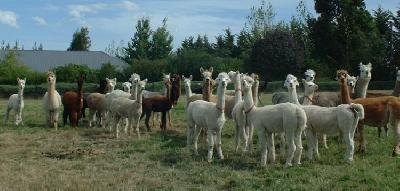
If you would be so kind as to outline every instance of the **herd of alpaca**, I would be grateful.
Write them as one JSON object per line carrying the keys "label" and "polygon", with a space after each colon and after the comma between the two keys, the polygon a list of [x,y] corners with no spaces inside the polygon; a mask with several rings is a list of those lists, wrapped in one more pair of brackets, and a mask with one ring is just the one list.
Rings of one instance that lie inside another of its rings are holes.
{"label": "herd of alpaca", "polygon": [[[344,158],[348,162],[353,161],[355,148],[354,137],[357,133],[358,151],[363,153],[366,147],[363,130],[365,125],[377,127],[379,137],[383,127],[387,134],[388,126],[393,128],[396,138],[392,155],[400,155],[400,101],[398,97],[400,93],[400,70],[396,68],[396,83],[392,95],[367,92],[371,76],[372,65],[359,63],[360,72],[357,77],[351,76],[344,70],[337,70],[336,77],[340,88],[340,92],[317,92],[319,86],[315,83],[316,73],[312,70],[307,70],[304,74],[305,79],[301,80],[304,90],[303,96],[299,96],[296,91],[300,84],[294,75],[288,74],[283,86],[287,91],[275,92],[272,97],[272,105],[258,106],[258,97],[259,77],[255,74],[247,75],[238,71],[222,72],[218,74],[217,78],[213,79],[213,68],[206,69],[200,68],[200,73],[202,77],[202,90],[200,95],[192,92],[191,84],[193,79],[192,74],[188,77],[168,74],[162,75],[163,87],[163,92],[152,92],[145,90],[147,79],[141,80],[140,75],[133,73],[127,82],[122,83],[122,90],[116,89],[117,79],[102,79],[96,93],[84,93],[83,84],[86,76],[80,75],[77,80],[78,87],[76,91],[67,91],[61,97],[56,88],[56,75],[52,72],[47,72],[47,81],[48,87],[43,99],[43,103],[48,126],[58,129],[58,119],[60,110],[63,104],[63,121],[65,126],[68,121],[72,127],[78,127],[80,118],[84,116],[85,108],[89,108],[88,127],[101,126],[115,132],[115,137],[119,139],[122,125],[126,134],[131,134],[134,128],[139,139],[140,119],[145,118],[146,131],[152,131],[149,122],[152,115],[154,125],[155,113],[161,113],[160,129],[166,133],[168,119],[170,129],[172,124],[171,109],[177,105],[180,94],[180,85],[182,80],[185,91],[185,101],[184,105],[187,124],[186,135],[188,148],[193,150],[194,154],[198,156],[198,139],[203,130],[207,138],[208,150],[207,161],[212,162],[214,146],[220,159],[225,159],[222,150],[222,133],[226,120],[232,120],[235,124],[234,148],[237,152],[241,146],[240,142],[243,138],[243,152],[251,152],[253,143],[253,131],[256,129],[260,145],[261,155],[260,165],[265,166],[268,161],[275,162],[275,146],[274,135],[280,135],[280,155],[286,155],[285,167],[300,164],[303,147],[302,141],[303,135],[307,142],[307,159],[312,160],[319,157],[318,144],[318,135],[323,135],[323,141],[326,148],[326,135],[340,135],[347,147]],[[18,94],[11,95],[8,101],[4,123],[8,121],[10,111],[15,110],[15,125],[23,125],[22,114],[24,107],[23,95],[26,79],[17,78]],[[229,83],[233,84],[234,90],[226,90]],[[216,86],[216,94],[212,93]]]}

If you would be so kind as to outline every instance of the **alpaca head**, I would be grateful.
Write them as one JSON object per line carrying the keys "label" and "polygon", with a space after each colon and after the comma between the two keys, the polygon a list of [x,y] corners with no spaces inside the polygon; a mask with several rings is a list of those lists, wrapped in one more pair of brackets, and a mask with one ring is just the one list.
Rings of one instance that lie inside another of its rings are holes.
{"label": "alpaca head", "polygon": [[136,82],[138,83],[138,91],[140,92],[144,90],[145,88],[145,86],[148,80],[146,79],[145,79],[141,81]]}
{"label": "alpaca head", "polygon": [[18,76],[17,81],[19,90],[20,89],[24,89],[26,81],[26,78],[22,79],[21,80]]}
{"label": "alpaca head", "polygon": [[106,88],[107,92],[109,92],[113,91],[116,85],[117,81],[117,79],[115,78],[112,79],[106,78],[107,84]]}
{"label": "alpaca head", "polygon": [[347,83],[348,87],[352,90],[349,92],[354,93],[355,87],[357,81],[357,77],[353,76],[347,75]]}
{"label": "alpaca head", "polygon": [[77,81],[78,86],[80,89],[83,85],[85,79],[85,75],[83,74],[81,74]]}
{"label": "alpaca head", "polygon": [[124,82],[123,84],[122,82],[123,91],[127,92],[131,92],[130,91],[132,84],[129,82]]}
{"label": "alpaca head", "polygon": [[294,75],[290,74],[288,74],[286,79],[284,83],[284,87],[288,88],[289,89],[296,89],[297,86],[299,86],[299,82],[298,82],[296,77]]}
{"label": "alpaca head", "polygon": [[359,64],[360,72],[360,78],[371,78],[371,75],[372,65],[373,64],[369,63],[365,65],[361,63]]}
{"label": "alpaca head", "polygon": [[171,92],[170,97],[172,101],[173,104],[176,105],[180,96],[180,83],[181,79],[179,75],[175,74],[173,74],[171,78]]}
{"label": "alpaca head", "polygon": [[170,73],[167,74],[163,73],[163,77],[161,78],[163,78],[163,82],[165,83],[169,82],[171,78]]}
{"label": "alpaca head", "polygon": [[252,73],[250,77],[255,81],[259,81],[259,75],[254,73]]}
{"label": "alpaca head", "polygon": [[349,75],[347,71],[345,70],[338,70],[336,74],[336,79],[342,84],[346,83],[347,86],[347,78]]}
{"label": "alpaca head", "polygon": [[193,78],[192,74],[191,76],[190,74],[189,78],[186,78],[183,74],[182,76],[182,80],[183,78],[185,88],[190,88],[191,86],[191,82]]}
{"label": "alpaca head", "polygon": [[247,75],[243,75],[241,80],[242,82],[242,88],[243,92],[246,92],[251,91],[252,87],[252,86],[254,83],[254,79],[251,77]]}
{"label": "alpaca head", "polygon": [[50,71],[48,72],[47,73],[47,80],[48,84],[52,85],[56,83],[56,77],[54,73]]}
{"label": "alpaca head", "polygon": [[309,95],[315,92],[319,88],[318,85],[317,85],[312,81],[307,81],[306,79],[302,79],[303,84],[305,91],[304,89],[305,95]]}
{"label": "alpaca head", "polygon": [[229,75],[227,73],[223,72],[219,73],[217,78],[215,80],[218,85],[218,87],[220,87],[226,89],[227,85],[232,81],[229,79]]}
{"label": "alpaca head", "polygon": [[315,80],[315,76],[316,74],[314,70],[310,69],[308,69],[304,74],[306,82],[307,81],[313,81]]}
{"label": "alpaca head", "polygon": [[230,81],[234,84],[240,84],[240,81],[241,75],[239,71],[233,72],[232,71],[230,72],[231,74],[228,73],[229,79],[230,77]]}
{"label": "alpaca head", "polygon": [[208,69],[203,69],[201,66],[200,71],[202,78],[203,76],[203,81],[206,82],[208,82],[212,80],[212,77],[213,67],[209,67],[211,68],[207,70]]}
{"label": "alpaca head", "polygon": [[135,84],[139,82],[140,80],[140,75],[135,73],[133,73],[129,79],[130,82],[131,80],[132,84]]}

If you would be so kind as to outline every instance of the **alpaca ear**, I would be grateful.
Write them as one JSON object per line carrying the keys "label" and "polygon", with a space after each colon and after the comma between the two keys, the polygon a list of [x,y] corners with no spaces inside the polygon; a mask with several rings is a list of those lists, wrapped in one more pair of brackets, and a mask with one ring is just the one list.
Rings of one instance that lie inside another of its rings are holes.
{"label": "alpaca ear", "polygon": [[204,70],[201,66],[200,69],[200,73],[203,73]]}
{"label": "alpaca ear", "polygon": [[369,68],[372,68],[372,63],[369,62],[367,65]]}
{"label": "alpaca ear", "polygon": [[109,78],[105,78],[107,82],[108,80],[109,82]]}
{"label": "alpaca ear", "polygon": [[19,76],[18,78],[17,76],[17,82],[21,81],[20,80]]}
{"label": "alpaca ear", "polygon": [[117,82],[117,78],[112,79],[116,82],[115,83]]}
{"label": "alpaca ear", "polygon": [[147,77],[146,79],[143,80],[143,82],[147,83],[148,81]]}
{"label": "alpaca ear", "polygon": [[192,81],[193,80],[193,76],[191,75],[190,74],[189,80]]}
{"label": "alpaca ear", "polygon": [[302,83],[305,83],[307,81],[304,79],[302,79]]}
{"label": "alpaca ear", "polygon": [[209,67],[211,68],[209,70],[211,74],[213,71],[213,67]]}

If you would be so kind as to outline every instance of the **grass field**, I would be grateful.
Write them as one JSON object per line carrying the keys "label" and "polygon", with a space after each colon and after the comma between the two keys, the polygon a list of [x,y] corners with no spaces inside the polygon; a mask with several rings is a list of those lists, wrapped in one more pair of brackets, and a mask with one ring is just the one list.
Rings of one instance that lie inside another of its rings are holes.
{"label": "grass field", "polygon": [[[347,164],[343,159],[345,147],[337,137],[328,138],[329,150],[320,148],[321,159],[313,162],[308,161],[304,156],[308,144],[303,140],[304,147],[302,165],[284,169],[283,164],[284,160],[278,155],[276,164],[269,164],[264,168],[259,165],[260,155],[256,137],[254,141],[255,150],[250,154],[235,153],[233,140],[234,134],[232,121],[228,120],[223,130],[223,139],[222,146],[226,159],[222,161],[217,158],[210,164],[206,162],[206,155],[207,147],[204,140],[199,142],[199,148],[200,156],[194,156],[186,150],[185,121],[182,98],[180,103],[173,111],[174,128],[164,134],[160,132],[159,127],[153,127],[153,132],[149,133],[145,132],[143,120],[141,124],[142,139],[138,140],[136,135],[129,136],[125,135],[118,140],[114,139],[114,135],[100,128],[86,129],[86,120],[76,129],[69,127],[61,127],[58,132],[44,126],[45,119],[40,100],[25,100],[24,118],[25,126],[21,127],[15,127],[10,120],[8,125],[0,124],[0,190],[136,190],[140,189],[159,190],[310,190],[398,190],[400,183],[400,158],[391,157],[391,151],[394,139],[392,130],[387,138],[378,138],[376,128],[366,128],[367,150],[363,156],[356,153],[353,164]],[[2,99],[0,103],[0,117],[4,116],[6,100]],[[263,104],[270,103],[270,94],[264,94],[263,99]]]}

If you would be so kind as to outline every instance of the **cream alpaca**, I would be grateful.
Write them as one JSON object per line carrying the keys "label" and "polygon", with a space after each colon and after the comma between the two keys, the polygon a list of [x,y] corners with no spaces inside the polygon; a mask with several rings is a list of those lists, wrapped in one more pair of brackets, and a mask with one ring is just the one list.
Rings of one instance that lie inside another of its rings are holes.
{"label": "cream alpaca", "polygon": [[124,91],[130,93],[131,93],[131,89],[132,85],[130,82],[126,82],[122,83],[123,92]]}
{"label": "cream alpaca", "polygon": [[[136,132],[139,138],[140,138],[139,130],[140,118],[140,117],[142,113],[142,93],[145,87],[145,85],[147,81],[147,79],[138,82],[138,99],[136,100],[132,100],[128,98],[121,97],[118,99],[113,99],[111,103],[111,106],[109,111],[109,115],[112,116],[113,120],[112,126],[116,129],[116,138],[120,137],[119,136],[119,125],[121,121],[121,119],[128,118],[129,123],[128,126],[129,130],[127,131],[130,132],[133,128],[133,123],[135,120],[136,124]],[[111,130],[113,128],[111,127],[110,127]]]}
{"label": "cream alpaca", "polygon": [[6,125],[9,117],[9,112],[12,110],[16,111],[15,112],[15,125],[17,125],[22,124],[23,126],[22,112],[24,108],[24,104],[23,93],[26,81],[26,78],[24,79],[17,78],[18,88],[18,94],[15,94],[11,95],[8,101],[5,117],[4,122]]}
{"label": "cream alpaca", "polygon": [[52,72],[48,72],[47,75],[48,88],[43,98],[44,109],[46,113],[47,124],[51,127],[55,127],[56,130],[58,130],[58,122],[59,110],[61,106],[61,97],[55,88],[56,81],[56,77],[54,73]]}
{"label": "cream alpaca", "polygon": [[226,73],[220,73],[216,80],[218,84],[217,93],[218,99],[217,103],[209,102],[202,100],[198,100],[190,103],[187,109],[187,119],[188,123],[187,134],[187,144],[188,148],[192,143],[194,146],[194,150],[195,154],[198,154],[197,149],[197,143],[201,128],[207,129],[208,155],[208,162],[212,162],[213,149],[215,144],[218,154],[221,159],[224,159],[221,146],[221,134],[225,121],[225,93],[226,87],[230,80]]}

